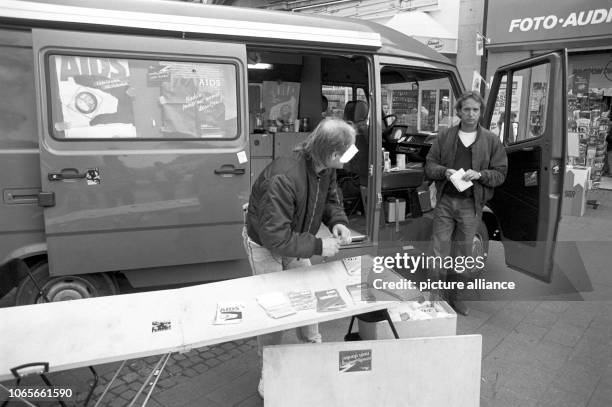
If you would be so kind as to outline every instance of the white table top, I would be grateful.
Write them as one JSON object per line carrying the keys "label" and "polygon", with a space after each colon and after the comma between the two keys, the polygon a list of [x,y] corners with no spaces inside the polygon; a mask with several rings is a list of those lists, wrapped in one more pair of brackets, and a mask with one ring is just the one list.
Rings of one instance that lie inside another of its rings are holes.
{"label": "white table top", "polygon": [[[0,344],[0,381],[12,378],[10,368],[30,362],[49,362],[50,371],[57,371],[195,348],[335,319],[386,308],[391,305],[391,301],[353,302],[345,287],[361,281],[361,275],[349,276],[341,262],[337,261],[303,268],[177,289],[7,308],[0,309],[0,325],[3,329]],[[285,292],[301,289],[320,290],[336,288],[347,304],[345,309],[332,312],[300,311],[293,315],[277,319],[269,318],[255,300],[259,295],[276,291]],[[213,326],[217,302],[241,301],[246,305],[242,323]],[[151,332],[154,321],[171,322],[171,329],[158,332]]]}

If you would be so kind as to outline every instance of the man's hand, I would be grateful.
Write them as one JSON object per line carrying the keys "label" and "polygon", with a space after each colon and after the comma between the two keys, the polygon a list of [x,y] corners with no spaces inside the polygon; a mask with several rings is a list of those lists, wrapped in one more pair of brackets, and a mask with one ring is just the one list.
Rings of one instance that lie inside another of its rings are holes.
{"label": "man's hand", "polygon": [[332,231],[333,236],[339,239],[340,244],[350,244],[351,242],[351,233],[349,229],[345,225],[341,224],[337,224],[333,226]]}
{"label": "man's hand", "polygon": [[456,170],[448,168],[445,172],[444,174],[447,180],[450,180],[450,178],[452,175],[452,174],[456,172]]}
{"label": "man's hand", "polygon": [[472,181],[477,180],[481,178],[481,173],[473,170],[472,169],[468,169],[462,178],[465,181]]}
{"label": "man's hand", "polygon": [[337,254],[339,250],[340,246],[340,243],[338,239],[334,237],[325,237],[327,238],[322,238],[322,254],[320,254],[324,257],[331,257]]}

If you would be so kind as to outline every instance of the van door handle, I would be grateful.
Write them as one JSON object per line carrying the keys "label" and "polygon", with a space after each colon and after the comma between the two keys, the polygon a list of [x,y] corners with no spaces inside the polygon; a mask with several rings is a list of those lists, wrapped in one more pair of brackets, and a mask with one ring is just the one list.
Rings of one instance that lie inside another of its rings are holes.
{"label": "van door handle", "polygon": [[244,168],[236,168],[232,165],[224,165],[220,168],[214,170],[214,173],[218,175],[226,176],[233,175],[244,175],[246,172]]}
{"label": "van door handle", "polygon": [[54,181],[72,179],[81,179],[86,177],[87,173],[81,173],[75,168],[66,168],[57,173],[48,173],[48,181]]}

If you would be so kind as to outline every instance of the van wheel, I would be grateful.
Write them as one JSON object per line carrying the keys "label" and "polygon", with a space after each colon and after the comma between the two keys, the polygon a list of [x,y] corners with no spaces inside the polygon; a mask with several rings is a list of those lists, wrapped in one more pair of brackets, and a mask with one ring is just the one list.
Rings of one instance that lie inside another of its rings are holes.
{"label": "van wheel", "polygon": [[485,268],[480,269],[475,267],[471,271],[470,269],[469,278],[472,279],[480,278],[484,272],[486,265],[486,261],[488,257],[489,251],[489,235],[488,230],[485,224],[481,221],[474,237],[473,241],[472,256],[473,258],[480,257],[484,258]]}
{"label": "van wheel", "polygon": [[[117,287],[112,278],[104,274],[93,274],[74,276],[62,276],[50,277],[48,263],[44,262],[33,267],[31,274],[33,278],[46,296],[50,302],[64,301],[95,297],[113,295],[118,293]],[[26,305],[46,302],[39,292],[38,289],[30,277],[26,275],[20,283],[16,292],[15,305]]]}

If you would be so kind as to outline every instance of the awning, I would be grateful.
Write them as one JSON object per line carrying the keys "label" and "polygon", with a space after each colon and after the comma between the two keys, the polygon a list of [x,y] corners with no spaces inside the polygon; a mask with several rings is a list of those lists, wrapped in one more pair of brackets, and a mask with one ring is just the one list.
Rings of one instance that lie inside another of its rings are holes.
{"label": "awning", "polygon": [[457,35],[450,32],[442,25],[428,14],[420,11],[412,11],[408,12],[402,12],[397,14],[384,24],[427,45],[438,52],[449,53],[457,53]]}

